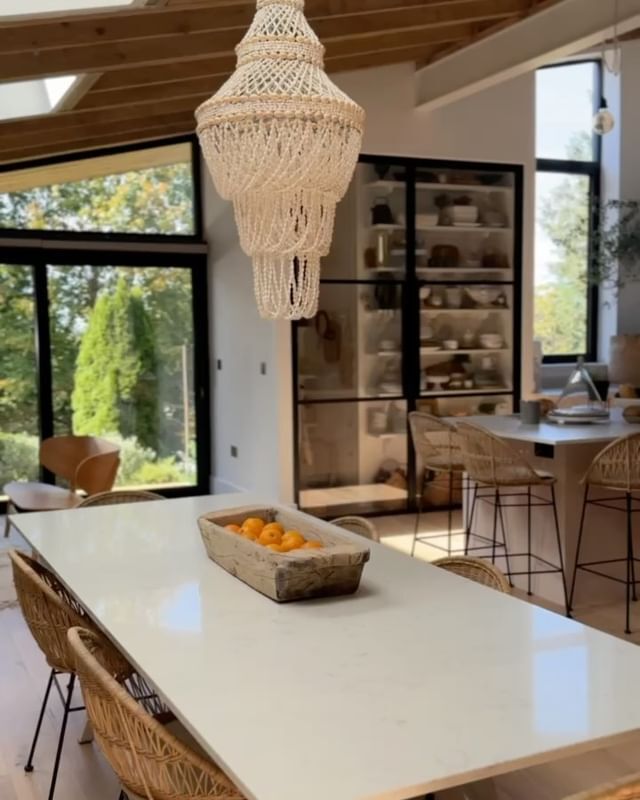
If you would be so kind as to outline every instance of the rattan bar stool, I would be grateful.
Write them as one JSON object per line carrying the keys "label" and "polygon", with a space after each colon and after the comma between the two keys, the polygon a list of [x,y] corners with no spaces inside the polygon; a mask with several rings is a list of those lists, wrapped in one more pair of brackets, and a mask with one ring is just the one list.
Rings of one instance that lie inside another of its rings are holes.
{"label": "rattan bar stool", "polygon": [[465,556],[445,557],[432,562],[433,565],[475,582],[507,594],[511,594],[511,588],[507,577],[494,565],[477,558]]}
{"label": "rattan bar stool", "polygon": [[142,490],[121,490],[104,492],[87,497],[76,506],[76,508],[84,508],[89,507],[142,502],[160,500],[165,500],[163,496],[153,492]]}
{"label": "rattan bar stool", "polygon": [[81,686],[88,715],[93,727],[96,740],[119,779],[130,800],[138,797],[150,800],[201,800],[216,798],[223,800],[242,800],[242,794],[217,765],[200,752],[198,747],[140,675],[129,667],[127,679],[123,679],[119,664],[122,658],[112,646],[90,631],[82,628],[72,628],[68,634],[68,640]]}
{"label": "rattan bar stool", "polygon": [[[452,555],[452,532],[454,489],[464,489],[464,467],[454,426],[440,418],[423,412],[413,411],[408,416],[412,440],[421,474],[418,490],[418,508],[411,551],[412,557],[415,552],[416,543],[421,542]],[[428,484],[434,477],[442,474],[448,475],[448,504],[447,547],[437,544],[435,540],[442,539],[442,534],[419,534],[420,521],[423,510],[423,494]]]}
{"label": "rattan bar stool", "polygon": [[[467,521],[466,536],[467,549],[491,550],[491,562],[495,563],[499,547],[506,562],[506,570],[510,583],[515,576],[527,575],[527,594],[532,595],[532,579],[534,575],[559,573],[561,577],[566,610],[569,614],[569,604],[555,494],[555,476],[535,469],[521,455],[501,439],[478,426],[461,422],[456,426],[464,464],[469,476],[475,483],[470,513]],[[558,563],[554,563],[533,551],[532,509],[538,507],[552,508],[558,556]],[[523,553],[511,553],[508,548],[506,530],[503,511],[510,508],[527,508],[527,550]],[[485,502],[493,506],[493,532],[491,540],[471,531],[478,501]],[[511,569],[511,560],[526,557],[526,569],[515,571]],[[471,548],[469,543],[472,536],[484,542],[480,547]],[[538,488],[548,490],[550,498],[537,493]],[[526,493],[508,491],[517,488],[526,488]],[[501,542],[497,538],[498,522],[501,530]]]}
{"label": "rattan bar stool", "polygon": [[[72,701],[75,682],[74,664],[66,636],[69,628],[79,625],[93,629],[93,625],[79,605],[47,568],[25,554],[11,549],[8,554],[12,565],[13,577],[18,599],[25,621],[51,669],[27,762],[24,768],[26,772],[33,772],[33,760],[48,700],[52,687],[56,688],[63,704],[64,709],[48,797],[53,800],[69,713],[84,709],[84,706],[72,707]],[[60,674],[70,674],[65,692],[57,683]]]}
{"label": "rattan bar stool", "polygon": [[345,516],[332,520],[330,523],[351,532],[353,532],[375,542],[380,542],[380,537],[377,529],[372,522],[365,518],[357,516]]}
{"label": "rattan bar stool", "polygon": [[[626,585],[626,622],[625,633],[630,634],[630,600],[637,600],[636,588],[635,565],[636,561],[633,544],[633,514],[640,512],[640,497],[634,496],[640,489],[640,433],[634,433],[615,440],[596,455],[583,479],[585,486],[574,568],[569,599],[569,610],[572,610],[578,569]],[[583,562],[580,561],[586,517],[587,506],[597,506],[626,514],[626,555],[622,558]],[[626,574],[625,579],[594,569],[595,567],[626,562]],[[602,497],[590,498],[590,492],[592,488],[621,493],[619,497]]]}

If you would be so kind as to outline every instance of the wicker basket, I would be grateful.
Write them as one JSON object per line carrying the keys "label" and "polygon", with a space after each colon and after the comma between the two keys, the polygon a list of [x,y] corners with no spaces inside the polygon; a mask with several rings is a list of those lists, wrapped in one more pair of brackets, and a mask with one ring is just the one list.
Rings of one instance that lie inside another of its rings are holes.
{"label": "wicker basket", "polygon": [[[353,594],[358,588],[363,568],[370,555],[369,548],[352,538],[341,534],[336,527],[297,511],[283,508],[250,506],[209,513],[200,517],[198,522],[207,555],[221,567],[253,588],[274,600],[282,602],[318,597]],[[224,528],[228,524],[239,524],[248,517],[260,517],[269,522],[280,522],[286,530],[299,530],[306,538],[322,541],[323,549],[293,551],[281,554],[270,550]]]}

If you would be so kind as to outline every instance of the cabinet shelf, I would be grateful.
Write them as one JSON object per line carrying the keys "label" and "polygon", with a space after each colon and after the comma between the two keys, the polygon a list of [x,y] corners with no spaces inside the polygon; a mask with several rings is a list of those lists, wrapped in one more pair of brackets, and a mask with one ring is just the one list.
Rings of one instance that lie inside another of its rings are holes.
{"label": "cabinet shelf", "polygon": [[506,313],[511,311],[511,309],[507,307],[497,307],[460,308],[432,307],[419,309],[421,314],[438,314],[443,313],[466,314]]}
{"label": "cabinet shelf", "polygon": [[506,226],[483,226],[461,225],[457,226],[453,225],[437,225],[433,226],[416,226],[416,231],[425,232],[443,232],[456,234],[461,233],[510,233],[513,228]]}
{"label": "cabinet shelf", "polygon": [[453,390],[447,391],[446,389],[430,391],[429,390],[421,391],[420,398],[435,397],[442,398],[446,397],[465,396],[475,396],[498,395],[509,394],[513,392],[513,389],[509,387],[497,387],[493,388],[483,389],[478,388],[470,389]]}
{"label": "cabinet shelf", "polygon": [[424,191],[447,191],[458,192],[463,191],[468,192],[485,193],[504,192],[509,193],[513,192],[513,187],[501,185],[467,184],[445,183],[440,183],[416,182],[416,189]]}
{"label": "cabinet shelf", "polygon": [[437,357],[444,355],[452,356],[462,354],[482,354],[487,355],[499,353],[508,353],[512,352],[511,348],[498,348],[492,349],[486,348],[462,349],[449,350],[442,348],[438,350],[435,350],[420,348],[420,356]]}

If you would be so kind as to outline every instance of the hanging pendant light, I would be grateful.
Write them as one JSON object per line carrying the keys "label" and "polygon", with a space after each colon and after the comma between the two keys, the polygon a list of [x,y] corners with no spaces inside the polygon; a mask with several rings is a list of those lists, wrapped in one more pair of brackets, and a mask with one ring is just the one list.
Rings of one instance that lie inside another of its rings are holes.
{"label": "hanging pendant light", "polygon": [[[606,71],[615,76],[619,76],[621,69],[621,47],[618,32],[618,0],[614,1],[614,15],[613,38],[610,49],[607,46],[607,40],[603,41],[602,46],[602,63]],[[595,133],[602,136],[607,134],[612,131],[615,126],[615,117],[609,109],[606,98],[602,95],[599,108],[593,119],[593,129]]]}
{"label": "hanging pendant light", "polygon": [[362,143],[364,111],[327,78],[323,68],[324,48],[303,16],[304,0],[257,0],[257,11],[249,30],[236,49],[237,69],[220,90],[196,110],[197,131],[210,173],[220,195],[233,202],[242,248],[253,260],[255,294],[259,312],[263,318],[297,319],[314,316],[318,306],[320,259],[329,253],[333,231],[336,205],[348,188]]}

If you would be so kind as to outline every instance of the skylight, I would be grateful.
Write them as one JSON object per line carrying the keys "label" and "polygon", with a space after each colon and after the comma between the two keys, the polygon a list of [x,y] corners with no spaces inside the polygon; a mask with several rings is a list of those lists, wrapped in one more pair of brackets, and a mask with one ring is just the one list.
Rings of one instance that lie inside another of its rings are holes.
{"label": "skylight", "polygon": [[6,120],[46,114],[57,110],[79,79],[76,75],[63,76],[10,83],[0,83],[0,120]]}
{"label": "skylight", "polygon": [[140,5],[136,0],[4,0],[0,5],[0,17],[24,16],[65,11],[81,11],[121,6]]}

